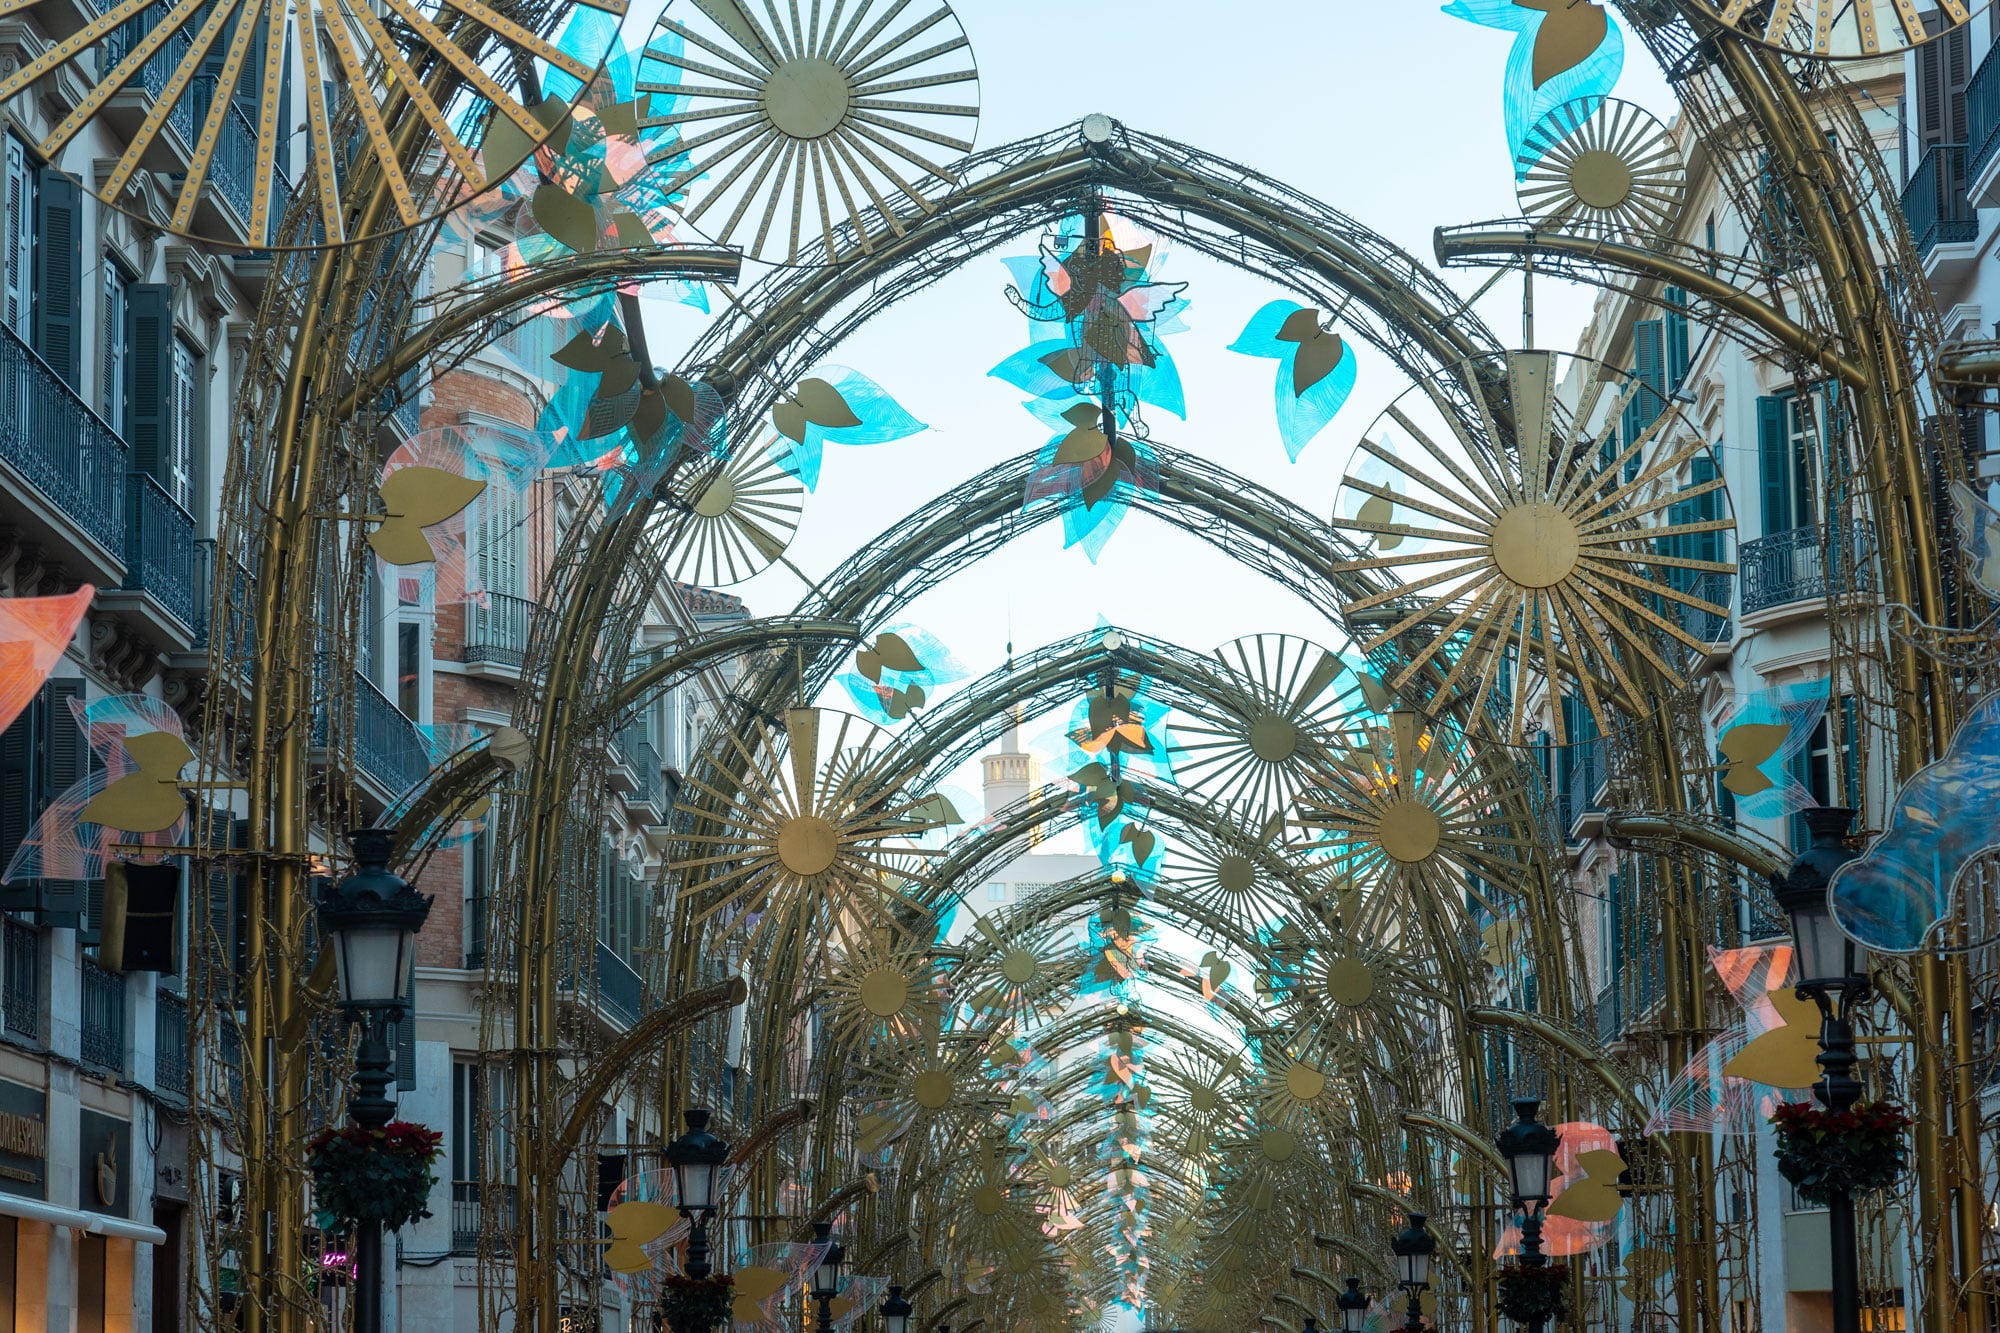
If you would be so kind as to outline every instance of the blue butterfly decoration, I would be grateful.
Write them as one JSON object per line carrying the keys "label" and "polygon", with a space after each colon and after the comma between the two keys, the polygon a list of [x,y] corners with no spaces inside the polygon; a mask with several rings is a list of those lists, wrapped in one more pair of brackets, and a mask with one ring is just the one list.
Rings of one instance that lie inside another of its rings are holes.
{"label": "blue butterfly decoration", "polygon": [[[1539,154],[1525,152],[1526,141],[1532,128],[1557,107],[1584,98],[1594,105],[1611,92],[1622,72],[1624,49],[1622,34],[1602,5],[1586,0],[1454,0],[1442,9],[1446,15],[1517,34],[1505,67],[1504,88],[1505,121],[1510,151],[1516,163],[1517,179],[1524,178],[1539,160]],[[1573,25],[1585,25],[1593,35],[1601,22],[1603,37],[1586,56],[1562,69],[1550,69],[1557,39],[1574,36]]]}
{"label": "blue butterfly decoration", "polygon": [[1274,300],[1257,311],[1229,350],[1246,355],[1279,360],[1274,391],[1279,432],[1291,461],[1296,462],[1304,448],[1345,404],[1356,383],[1357,371],[1353,350],[1335,333],[1321,327],[1318,311],[1287,300]]}
{"label": "blue butterfly decoration", "polygon": [[825,444],[863,446],[900,440],[928,429],[867,375],[844,367],[829,366],[807,379],[773,409],[772,419],[779,436],[770,453],[781,468],[800,479],[810,491],[816,489]]}

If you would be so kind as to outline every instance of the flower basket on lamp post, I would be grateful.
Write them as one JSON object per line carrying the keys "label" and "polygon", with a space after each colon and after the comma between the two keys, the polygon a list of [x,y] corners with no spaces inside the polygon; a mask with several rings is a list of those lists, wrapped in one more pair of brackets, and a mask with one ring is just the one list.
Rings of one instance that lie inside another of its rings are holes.
{"label": "flower basket on lamp post", "polygon": [[414,1122],[394,1121],[379,1127],[356,1125],[323,1129],[307,1142],[308,1165],[312,1174],[316,1207],[340,1221],[396,1229],[430,1215],[427,1198],[437,1182],[434,1166],[441,1153],[442,1134]]}
{"label": "flower basket on lamp post", "polygon": [[1561,1321],[1567,1313],[1568,1271],[1566,1264],[1552,1263],[1541,1267],[1515,1266],[1503,1270],[1499,1278],[1498,1308],[1503,1315],[1517,1323],[1539,1327],[1545,1322]]}
{"label": "flower basket on lamp post", "polygon": [[707,1333],[730,1319],[733,1300],[733,1277],[727,1274],[696,1278],[671,1273],[662,1279],[662,1289],[657,1308],[659,1320],[672,1333]]}
{"label": "flower basket on lamp post", "polygon": [[1835,1194],[1855,1195],[1892,1185],[1907,1163],[1906,1133],[1913,1121],[1898,1104],[1884,1102],[1860,1104],[1844,1110],[1831,1110],[1809,1102],[1781,1104],[1769,1118],[1777,1133],[1777,1162],[1779,1170],[1805,1201],[1825,1207]]}

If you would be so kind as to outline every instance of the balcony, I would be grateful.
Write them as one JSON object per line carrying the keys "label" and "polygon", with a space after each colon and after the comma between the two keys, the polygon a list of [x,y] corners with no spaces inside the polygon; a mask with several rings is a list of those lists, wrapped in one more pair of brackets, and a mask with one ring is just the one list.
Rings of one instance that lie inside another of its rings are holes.
{"label": "balcony", "polygon": [[120,1079],[125,1073],[124,1063],[126,1022],[124,977],[105,970],[86,958],[82,960],[82,1014],[80,1059],[85,1067]]}
{"label": "balcony", "polygon": [[[208,165],[199,206],[203,228],[232,233],[245,243],[252,241],[248,225],[252,212],[257,154],[258,129],[234,98],[224,94],[228,104]],[[204,129],[217,92],[215,75],[196,75],[191,93],[182,98],[182,105],[191,104],[190,123],[197,135]]]}
{"label": "balcony", "polygon": [[[256,580],[240,563],[235,568],[225,594],[224,614],[226,621],[219,639],[215,641],[215,660],[225,665],[246,671],[255,646]],[[197,646],[209,643],[214,629],[214,572],[217,555],[217,542],[213,539],[198,539],[193,542],[194,560],[193,584],[194,618],[190,623]]]}
{"label": "balcony", "polygon": [[40,934],[34,927],[10,918],[0,925],[0,1018],[7,1034],[37,1046],[41,1041],[41,967]]}
{"label": "balcony", "polygon": [[[1839,595],[1871,588],[1872,541],[1863,533],[1854,533],[1847,543],[1823,554],[1821,529],[1814,524],[1741,543],[1738,560],[1741,583],[1741,609],[1745,621],[1761,615],[1765,623],[1782,618],[1763,614],[1776,608],[1818,601],[1827,597],[1830,577],[1832,589]],[[1816,608],[1799,606],[1800,613],[1808,613]]]}
{"label": "balcony", "polygon": [[[1676,602],[1675,612],[1681,628],[1692,637],[1708,644],[1725,644],[1731,636],[1731,621],[1727,615],[1720,615]],[[1729,606],[1731,597],[1730,576],[1719,572],[1708,572],[1698,576],[1687,589],[1688,595],[1725,607]]]}
{"label": "balcony", "polygon": [[1930,279],[1952,281],[1976,258],[1969,250],[1977,241],[1979,221],[1967,193],[1968,150],[1965,144],[1931,146],[1904,188],[1901,203],[1914,246]]}
{"label": "balcony", "polygon": [[615,740],[615,749],[624,769],[631,774],[634,783],[627,800],[628,806],[647,808],[655,812],[656,820],[664,820],[667,813],[667,800],[662,761],[656,748],[645,738],[642,728],[635,723],[621,730]]}
{"label": "balcony", "polygon": [[172,992],[160,991],[156,995],[155,1018],[155,1068],[153,1086],[158,1095],[186,1102],[189,1090],[188,1041],[188,1014],[186,1000]]}
{"label": "balcony", "polygon": [[533,633],[548,613],[532,600],[502,593],[487,593],[483,603],[469,599],[465,604],[466,622],[464,656],[468,667],[500,668],[496,673],[516,681],[525,662]]}
{"label": "balcony", "polygon": [[600,940],[596,946],[596,979],[599,1000],[605,1009],[628,1025],[636,1023],[641,1012],[642,982],[638,974]]}
{"label": "balcony", "polygon": [[1968,165],[1968,195],[1975,207],[2000,207],[2000,42],[1989,48],[1966,88],[1966,115],[1970,153]]}
{"label": "balcony", "polygon": [[[108,100],[103,113],[103,120],[128,141],[135,135],[166,90],[171,77],[192,45],[193,28],[183,25],[146,62],[138,74]],[[171,132],[155,134],[142,158],[143,165],[175,175],[185,170],[197,132],[194,115],[194,99],[185,88],[167,113],[164,126]],[[101,47],[100,78],[124,61],[167,13],[166,3],[154,4],[109,33]]]}
{"label": "balcony", "polygon": [[124,441],[12,330],[0,324],[0,469],[12,469],[55,508],[45,522],[60,514],[97,544],[105,579],[126,541],[125,493],[128,449]]}
{"label": "balcony", "polygon": [[[453,1181],[452,1186],[451,1218],[452,1230],[451,1252],[456,1255],[473,1255],[479,1252],[480,1227],[482,1207],[482,1184],[477,1181]],[[518,1192],[514,1186],[494,1186],[502,1193],[503,1220],[500,1229],[502,1236],[511,1234],[518,1225]],[[503,1239],[498,1248],[504,1254],[506,1243]]]}
{"label": "balcony", "polygon": [[413,723],[366,678],[357,675],[354,750],[358,767],[395,795],[403,794],[424,780],[430,772],[429,748]]}
{"label": "balcony", "polygon": [[1583,827],[1590,816],[1601,814],[1604,808],[1599,798],[1608,774],[1605,762],[1605,744],[1602,738],[1573,744],[1570,752],[1568,780],[1558,799],[1558,815],[1566,840],[1573,842],[1581,841],[1588,831]]}
{"label": "balcony", "polygon": [[150,476],[134,472],[127,477],[124,589],[146,593],[183,625],[192,627],[196,621],[195,568],[195,520]]}
{"label": "balcony", "polygon": [[1608,1045],[1620,1039],[1622,1031],[1619,988],[1615,984],[1607,986],[1598,994],[1595,1005],[1596,1025],[1598,1037],[1601,1044]]}

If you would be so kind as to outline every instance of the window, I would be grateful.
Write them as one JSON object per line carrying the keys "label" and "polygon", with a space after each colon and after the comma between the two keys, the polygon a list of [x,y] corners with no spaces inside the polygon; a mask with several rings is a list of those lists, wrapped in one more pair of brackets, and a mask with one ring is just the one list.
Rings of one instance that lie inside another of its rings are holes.
{"label": "window", "polygon": [[485,964],[486,911],[490,890],[494,832],[489,818],[488,826],[475,834],[467,846],[464,924],[464,959],[466,968],[479,968]]}
{"label": "window", "polygon": [[[1929,148],[1939,145],[1965,145],[1968,137],[1967,88],[1972,72],[1969,25],[1959,24],[1939,40],[1921,46],[1914,52],[1917,113],[1915,154],[1920,159]],[[1934,8],[1923,15],[1926,32],[1937,33],[1942,17]]]}
{"label": "window", "polygon": [[1003,902],[1007,900],[1007,886],[1000,882],[992,882],[987,885],[987,898],[989,902]]}
{"label": "window", "polygon": [[481,1177],[480,1164],[482,1145],[481,1069],[477,1063],[467,1060],[454,1060],[452,1068],[452,1105],[449,1149],[453,1182],[478,1181]]}
{"label": "window", "polygon": [[1759,461],[1762,535],[1767,536],[1816,525],[1818,521],[1814,487],[1811,483],[1814,428],[1813,413],[1798,394],[1758,398]]}
{"label": "window", "polygon": [[4,236],[0,236],[0,245],[4,245],[4,302],[0,302],[0,320],[24,339],[30,336],[32,301],[35,176],[28,159],[26,144],[9,133],[6,137],[6,184]]}
{"label": "window", "polygon": [[1668,287],[1663,295],[1669,311],[1663,321],[1665,338],[1666,390],[1670,395],[1678,392],[1686,380],[1690,369],[1691,354],[1687,310],[1688,300],[1686,291],[1678,287]]}
{"label": "window", "polygon": [[121,437],[128,438],[128,320],[130,280],[117,260],[107,255],[102,262],[99,332],[100,414]]}
{"label": "window", "polygon": [[185,342],[175,337],[172,342],[172,397],[169,411],[165,474],[161,480],[172,497],[183,509],[192,511],[194,504],[194,475],[199,403],[198,356]]}
{"label": "window", "polygon": [[[1806,746],[1790,760],[1792,776],[1804,786],[1818,805],[1858,806],[1860,793],[1858,704],[1855,695],[1843,695],[1830,705],[1815,726]],[[1791,846],[1797,851],[1809,845],[1809,836],[1802,814],[1793,815],[1791,821]]]}
{"label": "window", "polygon": [[513,487],[503,467],[495,460],[488,460],[491,483],[476,501],[472,527],[477,590],[517,597],[523,595],[521,551],[525,522],[525,493]]}
{"label": "window", "polygon": [[396,700],[398,708],[412,721],[419,721],[421,710],[421,625],[406,620],[397,624],[397,663]]}

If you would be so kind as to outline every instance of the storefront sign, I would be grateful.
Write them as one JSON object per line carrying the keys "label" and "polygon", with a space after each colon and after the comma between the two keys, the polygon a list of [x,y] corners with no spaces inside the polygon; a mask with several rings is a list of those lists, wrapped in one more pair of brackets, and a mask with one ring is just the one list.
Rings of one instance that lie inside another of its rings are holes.
{"label": "storefront sign", "polygon": [[47,1131],[46,1114],[47,1098],[43,1091],[0,1079],[0,1191],[42,1199],[46,1197]]}
{"label": "storefront sign", "polygon": [[79,1111],[79,1206],[86,1210],[126,1217],[130,1210],[131,1125],[125,1120],[84,1109]]}

